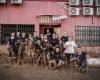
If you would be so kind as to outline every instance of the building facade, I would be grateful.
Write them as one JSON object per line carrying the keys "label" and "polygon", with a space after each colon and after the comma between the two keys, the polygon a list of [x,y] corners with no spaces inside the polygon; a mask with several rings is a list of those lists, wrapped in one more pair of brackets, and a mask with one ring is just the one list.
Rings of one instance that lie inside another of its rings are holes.
{"label": "building facade", "polygon": [[[21,4],[10,4],[8,1],[8,4],[0,4],[0,40],[1,42],[5,41],[5,39],[11,32],[15,32],[19,31],[21,32],[32,33],[37,30],[38,34],[45,33],[46,30],[49,29],[50,29],[51,32],[55,32],[58,34],[63,34],[63,32],[67,32],[69,35],[73,35],[74,38],[77,44],[79,44],[85,47],[94,47],[94,49],[98,54],[100,50],[100,17],[96,15],[96,7],[93,5],[87,6],[83,6],[82,3],[83,2],[79,2],[80,5],[71,5],[71,7],[75,7],[80,9],[79,12],[75,13],[74,14],[74,10],[72,14],[68,11],[72,11],[69,9],[69,5],[68,4],[66,9],[63,2],[54,2],[58,0],[52,1],[39,1],[33,0],[35,1],[29,0],[23,0],[23,3]],[[90,7],[93,8],[93,14],[85,15],[83,12],[83,7]],[[67,17],[62,19],[54,20],[53,19],[53,18],[61,16],[63,16],[66,15]],[[94,2],[93,3],[94,5]]]}

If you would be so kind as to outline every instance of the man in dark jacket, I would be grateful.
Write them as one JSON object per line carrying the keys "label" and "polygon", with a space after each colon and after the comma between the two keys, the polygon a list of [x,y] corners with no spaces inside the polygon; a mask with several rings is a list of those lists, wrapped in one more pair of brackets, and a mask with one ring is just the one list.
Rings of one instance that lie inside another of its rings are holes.
{"label": "man in dark jacket", "polygon": [[68,41],[68,36],[66,32],[64,32],[63,36],[61,38],[62,42],[65,43]]}
{"label": "man in dark jacket", "polygon": [[11,56],[16,57],[17,57],[17,53],[16,44],[15,45],[16,42],[15,33],[11,33],[11,35],[8,40],[7,42],[7,46],[9,51],[9,57],[13,57]]}
{"label": "man in dark jacket", "polygon": [[52,37],[51,44],[52,48],[56,47],[59,43],[58,39],[57,39],[55,34],[53,34]]}
{"label": "man in dark jacket", "polygon": [[[49,67],[49,68],[53,68],[53,69],[57,68],[64,64],[63,59],[62,61],[63,57],[62,59],[62,53],[60,52],[60,48],[58,47],[56,47],[54,51],[53,50],[52,54],[48,55],[50,56]],[[53,64],[53,67],[52,66]]]}
{"label": "man in dark jacket", "polygon": [[84,53],[81,49],[81,47],[77,47],[77,50],[76,57],[71,60],[71,61],[75,61],[76,62],[78,66],[80,71],[82,72],[87,71],[87,60],[86,55],[87,55],[85,51]]}
{"label": "man in dark jacket", "polygon": [[15,33],[11,33],[11,35],[8,40],[7,43],[7,47],[9,54],[9,61],[11,64],[11,62],[13,58],[16,59],[17,57],[17,53],[16,42]]}

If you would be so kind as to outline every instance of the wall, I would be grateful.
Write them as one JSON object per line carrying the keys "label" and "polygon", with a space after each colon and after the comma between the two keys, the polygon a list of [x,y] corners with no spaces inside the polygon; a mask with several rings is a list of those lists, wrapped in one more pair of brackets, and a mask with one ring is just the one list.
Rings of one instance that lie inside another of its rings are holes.
{"label": "wall", "polygon": [[48,1],[44,2],[38,1],[24,1],[22,5],[10,5],[12,4],[5,5],[1,5],[0,8],[0,24],[35,24],[37,31],[39,26],[38,23],[38,16],[41,15],[62,15],[66,13],[66,10],[65,9],[54,2]]}
{"label": "wall", "polygon": [[[57,2],[45,1],[47,2],[43,1],[44,2],[38,1],[24,1],[24,3],[23,4],[18,6],[19,5],[10,5],[12,4],[8,5],[0,6],[0,24],[33,24],[37,25],[38,28],[38,16],[43,15],[63,15],[67,14],[68,16],[68,10],[66,10],[61,6],[56,3]],[[65,30],[66,31],[69,32],[70,33],[70,32],[72,32],[74,33],[74,30],[75,26],[100,26],[99,20],[100,22],[100,17],[93,17],[93,21],[92,18],[92,16],[86,17],[85,17],[81,15],[82,16],[73,17],[69,17],[66,19],[62,20],[62,29],[61,31]],[[66,27],[67,27],[69,28],[67,29]],[[66,30],[64,29],[66,28]],[[69,31],[70,28],[70,31]]]}

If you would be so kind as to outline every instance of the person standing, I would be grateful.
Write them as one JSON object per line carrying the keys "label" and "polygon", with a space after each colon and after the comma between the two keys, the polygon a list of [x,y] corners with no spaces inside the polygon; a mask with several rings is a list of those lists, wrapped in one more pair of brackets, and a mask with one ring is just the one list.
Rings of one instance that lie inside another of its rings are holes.
{"label": "person standing", "polygon": [[21,37],[22,43],[26,44],[27,40],[26,34],[23,32],[21,35]]}
{"label": "person standing", "polygon": [[57,39],[55,34],[53,34],[52,36],[51,43],[51,47],[54,49],[58,44],[59,46],[59,40]]}
{"label": "person standing", "polygon": [[52,35],[49,30],[48,28],[46,32],[47,38],[47,39],[49,42],[49,44],[52,38]]}
{"label": "person standing", "polygon": [[16,59],[17,57],[17,50],[15,42],[16,43],[15,33],[11,33],[11,35],[8,40],[7,43],[7,47],[9,54],[9,62],[12,63],[12,59]]}
{"label": "person standing", "polygon": [[67,57],[67,62],[70,63],[70,58],[73,58],[75,54],[76,47],[76,43],[75,42],[72,38],[71,36],[68,37],[68,41],[64,44],[65,51],[64,49],[65,57]]}
{"label": "person standing", "polygon": [[26,34],[25,33],[21,33],[21,42],[20,47],[18,51],[19,51],[18,54],[18,62],[17,60],[18,65],[19,65],[21,61],[22,65],[24,64],[23,60],[25,55],[27,42]]}
{"label": "person standing", "polygon": [[17,40],[21,40],[21,33],[19,32],[16,33],[16,38]]}
{"label": "person standing", "polygon": [[35,50],[36,46],[38,43],[37,41],[40,39],[39,36],[38,36],[36,31],[35,31],[32,37],[32,42],[34,50]]}
{"label": "person standing", "polygon": [[65,43],[68,41],[68,35],[65,31],[63,35],[61,38],[62,42]]}
{"label": "person standing", "polygon": [[20,32],[17,32],[16,35],[16,42],[17,52],[19,49],[19,47],[21,43],[21,37]]}

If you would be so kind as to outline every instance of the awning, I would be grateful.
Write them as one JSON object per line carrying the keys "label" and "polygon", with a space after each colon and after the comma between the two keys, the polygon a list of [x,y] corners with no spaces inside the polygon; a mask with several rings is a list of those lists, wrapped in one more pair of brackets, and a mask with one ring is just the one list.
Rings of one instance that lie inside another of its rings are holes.
{"label": "awning", "polygon": [[55,21],[65,19],[68,17],[65,15],[62,16],[56,16],[52,17],[52,20]]}
{"label": "awning", "polygon": [[61,24],[61,20],[57,20],[55,21],[51,19],[54,17],[56,16],[45,16],[41,15],[43,16],[39,16],[39,23],[42,24]]}

